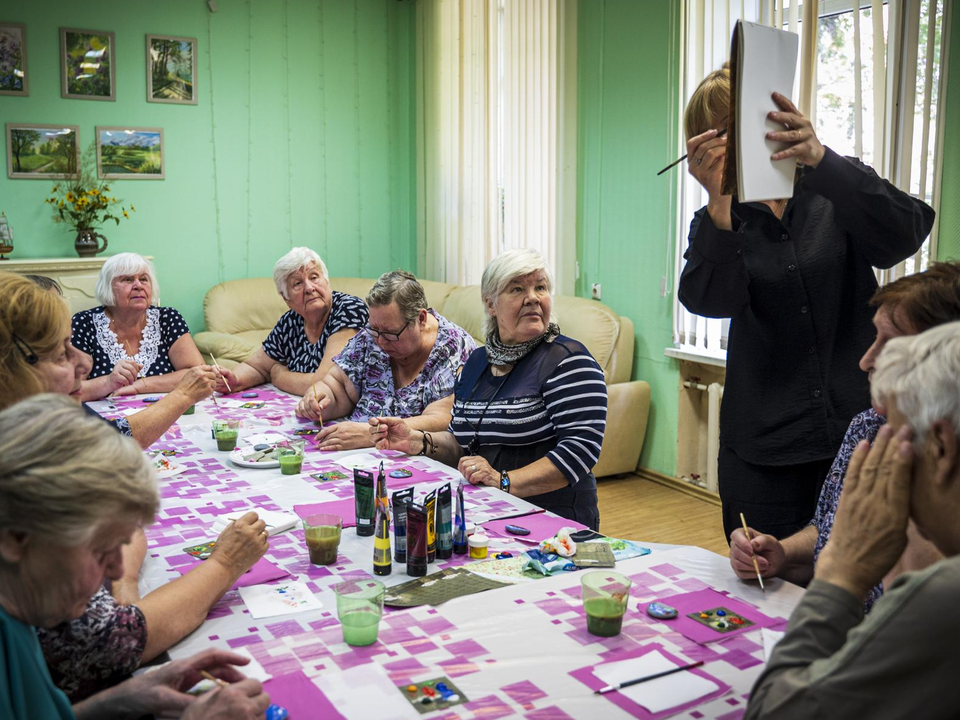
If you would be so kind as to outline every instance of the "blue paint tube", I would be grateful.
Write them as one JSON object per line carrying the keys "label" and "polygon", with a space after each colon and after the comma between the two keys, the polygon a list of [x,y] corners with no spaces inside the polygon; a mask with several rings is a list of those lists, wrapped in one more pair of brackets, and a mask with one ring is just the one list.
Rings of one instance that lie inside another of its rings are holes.
{"label": "blue paint tube", "polygon": [[426,575],[427,567],[427,513],[423,506],[411,502],[406,505],[407,509],[407,538],[406,571],[409,576],[418,577]]}
{"label": "blue paint tube", "polygon": [[464,500],[463,483],[462,480],[457,487],[457,499],[455,521],[453,532],[453,553],[459,555],[467,555],[468,549]]}
{"label": "blue paint tube", "polygon": [[395,547],[395,562],[400,563],[405,563],[407,554],[407,504],[412,501],[414,490],[413,486],[405,489],[394,492],[392,496],[394,523]]}
{"label": "blue paint tube", "polygon": [[436,558],[441,559],[448,559],[452,556],[453,546],[452,521],[452,500],[450,484],[449,483],[440,488],[438,493],[436,514],[437,518],[437,541]]}

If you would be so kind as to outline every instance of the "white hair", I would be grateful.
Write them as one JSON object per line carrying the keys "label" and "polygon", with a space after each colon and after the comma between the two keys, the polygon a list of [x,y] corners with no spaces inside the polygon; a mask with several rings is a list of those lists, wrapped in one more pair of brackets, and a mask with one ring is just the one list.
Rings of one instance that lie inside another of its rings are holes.
{"label": "white hair", "polygon": [[155,473],[138,444],[98,418],[90,417],[71,398],[57,394],[40,394],[27,399],[0,412],[0,530],[40,535],[61,546],[74,547],[86,541],[103,523],[116,520],[151,523],[160,505]]}
{"label": "white hair", "polygon": [[949,421],[960,438],[960,320],[934,327],[918,335],[895,338],[888,341],[877,360],[871,384],[871,391],[875,403],[884,406],[895,400],[898,410],[904,415],[914,432],[916,446],[920,447],[931,427],[938,420]]}
{"label": "white hair", "polygon": [[152,262],[139,254],[127,252],[115,255],[107,259],[101,269],[95,289],[95,297],[102,306],[113,307],[116,303],[112,282],[118,277],[125,275],[137,275],[144,272],[149,276],[151,285],[151,303],[159,306],[159,287]]}
{"label": "white hair", "polygon": [[[487,302],[493,304],[500,293],[504,291],[509,283],[519,277],[541,270],[546,277],[547,289],[553,295],[553,277],[540,253],[532,249],[522,248],[504,251],[487,264],[481,279],[481,298],[484,303],[484,336],[488,335],[496,328],[496,318],[489,315],[486,311]],[[555,316],[551,313],[550,322],[556,322]]]}
{"label": "white hair", "polygon": [[286,282],[289,276],[312,263],[316,264],[325,279],[329,280],[328,270],[318,253],[307,247],[294,247],[274,264],[273,277],[277,291],[284,299],[288,298],[286,286]]}

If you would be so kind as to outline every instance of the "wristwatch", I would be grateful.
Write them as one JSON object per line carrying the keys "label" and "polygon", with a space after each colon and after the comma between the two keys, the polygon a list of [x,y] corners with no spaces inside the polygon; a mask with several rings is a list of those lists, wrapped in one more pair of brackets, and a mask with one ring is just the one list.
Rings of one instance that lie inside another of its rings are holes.
{"label": "wristwatch", "polygon": [[510,494],[511,481],[507,471],[502,471],[500,477],[500,489],[508,494]]}

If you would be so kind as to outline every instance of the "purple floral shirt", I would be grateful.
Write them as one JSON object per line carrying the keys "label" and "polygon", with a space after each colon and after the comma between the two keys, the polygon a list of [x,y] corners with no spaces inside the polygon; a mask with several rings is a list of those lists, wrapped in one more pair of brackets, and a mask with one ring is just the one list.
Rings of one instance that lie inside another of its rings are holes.
{"label": "purple floral shirt", "polygon": [[[810,524],[817,528],[818,535],[814,551],[814,565],[820,554],[829,539],[849,462],[856,447],[863,439],[872,443],[882,426],[886,423],[886,418],[877,414],[872,408],[855,416],[849,425],[839,451],[824,482],[813,519]],[[870,590],[864,602],[864,612],[869,612],[873,605],[883,592],[883,587],[880,583]]]}
{"label": "purple floral shirt", "polygon": [[344,349],[334,360],[356,387],[360,398],[348,420],[355,422],[363,422],[382,413],[396,417],[420,416],[428,405],[445,397],[452,395],[459,370],[476,348],[474,340],[467,332],[430,309],[429,311],[438,321],[437,336],[429,357],[418,375],[411,383],[399,389],[395,388],[389,357],[369,334],[362,331],[349,340]]}

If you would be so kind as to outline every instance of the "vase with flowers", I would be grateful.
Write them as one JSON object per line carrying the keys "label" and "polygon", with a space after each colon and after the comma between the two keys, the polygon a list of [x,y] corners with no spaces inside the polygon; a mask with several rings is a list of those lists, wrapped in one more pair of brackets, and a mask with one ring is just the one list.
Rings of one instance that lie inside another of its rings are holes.
{"label": "vase with flowers", "polygon": [[106,181],[97,178],[95,167],[95,147],[92,143],[84,154],[76,173],[53,186],[50,197],[44,201],[53,206],[53,220],[58,223],[67,223],[76,231],[75,248],[80,257],[90,257],[104,251],[107,246],[107,239],[95,230],[111,219],[119,226],[121,217],[129,219],[129,212],[136,212],[132,204],[128,208],[110,194],[110,187]]}

